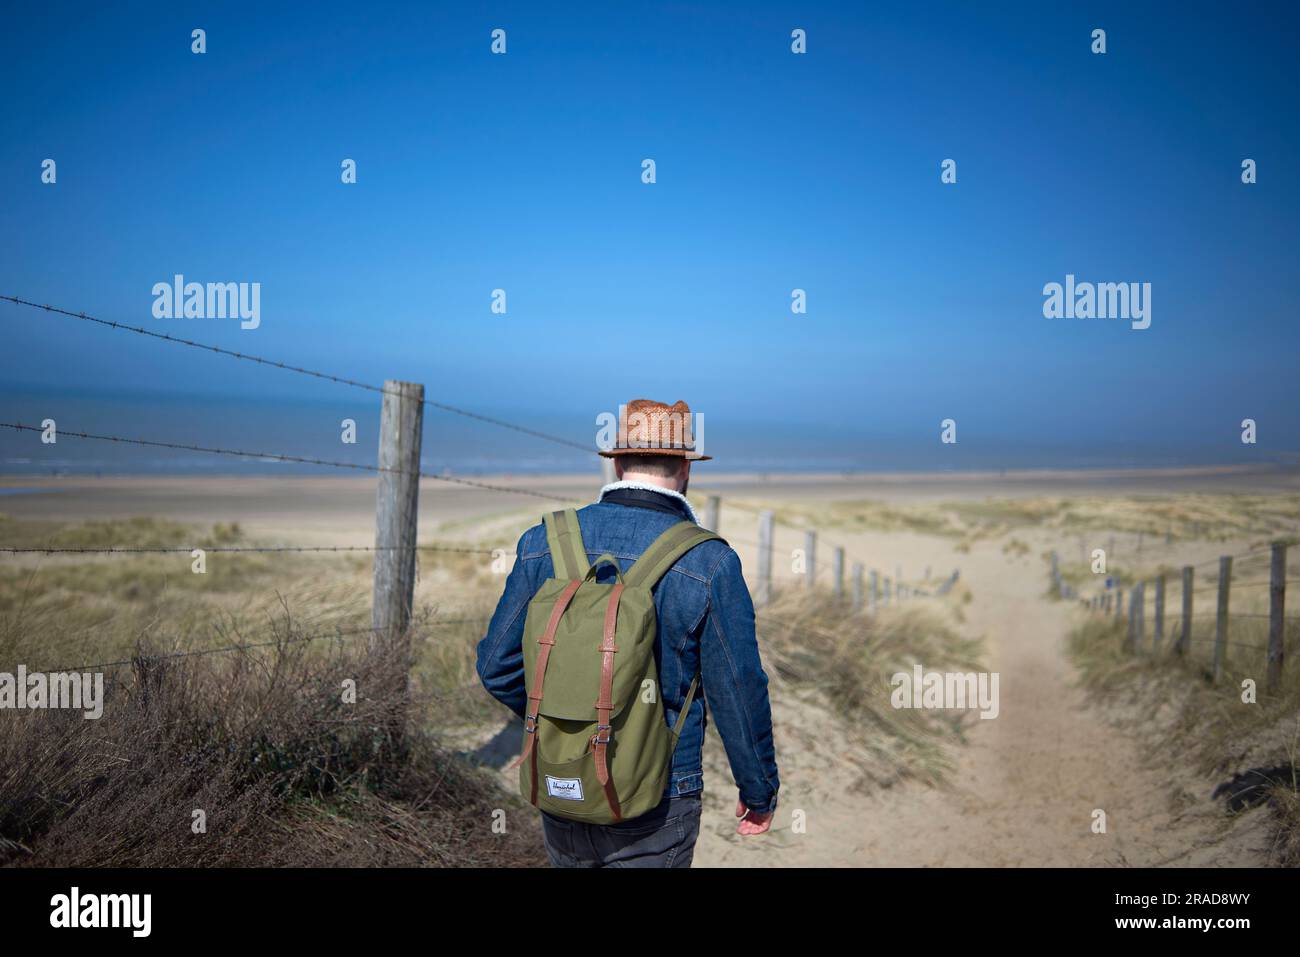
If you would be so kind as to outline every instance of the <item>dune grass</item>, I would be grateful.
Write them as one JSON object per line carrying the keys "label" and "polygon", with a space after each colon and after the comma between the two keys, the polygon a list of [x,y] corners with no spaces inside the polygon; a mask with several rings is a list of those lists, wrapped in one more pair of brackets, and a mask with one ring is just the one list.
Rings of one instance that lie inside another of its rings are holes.
{"label": "dune grass", "polygon": [[1208,493],[1145,495],[1042,496],[892,505],[875,500],[838,500],[809,505],[767,503],[761,507],[774,509],[778,519],[827,530],[911,532],[956,538],[968,548],[976,541],[1000,538],[1020,530],[1057,530],[1068,533],[1099,532],[1150,536],[1171,541],[1247,539],[1300,531],[1300,495]]}
{"label": "dune grass", "polygon": [[[463,654],[482,624],[471,620],[472,603],[421,608],[409,648],[370,647],[370,556],[210,553],[204,575],[192,572],[189,552],[160,555],[25,555],[0,564],[0,671],[46,671],[107,663],[105,715],[97,721],[66,711],[0,711],[0,863],[22,866],[534,865],[543,863],[533,810],[499,788],[489,773],[458,759],[441,739],[446,724],[497,707],[478,687]],[[148,519],[63,526],[5,521],[5,542],[30,547],[162,547],[249,544],[236,524],[201,529]],[[495,581],[485,555],[431,551],[419,557],[425,580]],[[192,833],[194,810],[206,813],[207,832]],[[355,681],[356,703],[344,703],[343,680]],[[506,833],[494,831],[494,812],[505,812]]]}
{"label": "dune grass", "polygon": [[[1124,650],[1127,624],[1111,617],[1091,616],[1071,632],[1069,650],[1079,670],[1081,686],[1139,736],[1154,757],[1178,754],[1204,775],[1222,779],[1252,768],[1286,765],[1300,766],[1300,668],[1293,660],[1275,693],[1265,690],[1262,645],[1251,632],[1263,624],[1252,620],[1233,622],[1232,644],[1226,647],[1220,678],[1215,682],[1210,659],[1212,623],[1193,629],[1193,640],[1187,655],[1176,654],[1168,637],[1159,649],[1153,648],[1150,634],[1137,654]],[[1300,866],[1300,795],[1294,786],[1273,785],[1269,800],[1275,819],[1273,856],[1284,866]],[[1288,633],[1288,649],[1300,644],[1300,628]],[[1247,702],[1245,681],[1253,683],[1257,700]]]}
{"label": "dune grass", "polygon": [[888,786],[906,777],[940,784],[952,769],[951,748],[963,741],[970,713],[893,708],[891,677],[920,663],[927,671],[982,671],[982,642],[960,636],[953,625],[953,610],[960,607],[961,597],[956,594],[951,601],[917,601],[880,609],[876,615],[854,614],[846,602],[836,602],[826,595],[810,595],[804,590],[793,589],[779,595],[758,614],[760,648],[767,666],[785,680],[818,690],[846,725],[835,733],[847,734],[875,760],[868,776],[875,785]]}

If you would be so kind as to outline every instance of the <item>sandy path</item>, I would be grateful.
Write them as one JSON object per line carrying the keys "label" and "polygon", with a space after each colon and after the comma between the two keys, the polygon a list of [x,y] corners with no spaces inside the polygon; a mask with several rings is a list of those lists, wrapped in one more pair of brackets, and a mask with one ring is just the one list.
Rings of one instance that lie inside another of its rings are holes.
{"label": "sandy path", "polygon": [[[714,741],[712,791],[696,859],[697,866],[849,865],[886,866],[1108,866],[1175,864],[1257,865],[1264,836],[1249,826],[1229,841],[1214,841],[1223,821],[1221,809],[1203,800],[1180,813],[1173,807],[1170,769],[1148,765],[1135,738],[1107,725],[1099,708],[1086,706],[1082,693],[1072,688],[1073,675],[1064,645],[1073,614],[1068,605],[1044,600],[1045,574],[1038,559],[1021,559],[1011,566],[994,543],[954,557],[975,598],[967,608],[969,630],[986,637],[989,668],[1000,673],[1000,715],[973,723],[967,745],[956,750],[956,771],[943,789],[910,782],[866,795],[849,790],[856,776],[850,754],[838,753],[820,740],[833,721],[813,703],[796,701],[785,688],[772,688],[784,792],[773,835],[744,841],[733,835],[731,789],[718,787],[726,778]],[[1093,809],[1106,811],[1107,834],[1091,833]],[[806,833],[791,829],[794,810],[806,813]],[[1204,781],[1185,782],[1189,793],[1200,794]],[[931,556],[939,541],[929,539]]]}

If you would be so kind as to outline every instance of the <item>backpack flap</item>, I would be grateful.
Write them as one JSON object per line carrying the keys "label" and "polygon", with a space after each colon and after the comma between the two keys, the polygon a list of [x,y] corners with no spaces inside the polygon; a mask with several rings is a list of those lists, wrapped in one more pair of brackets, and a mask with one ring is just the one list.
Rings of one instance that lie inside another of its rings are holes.
{"label": "backpack flap", "polygon": [[[550,653],[540,714],[558,720],[595,722],[603,660],[600,651],[613,585],[586,581],[578,588],[559,622]],[[612,712],[616,718],[639,689],[647,655],[652,655],[655,631],[653,600],[647,588],[623,587],[616,613],[616,649],[613,659]],[[532,601],[523,644],[525,675],[532,676],[539,647],[534,635],[547,621],[553,605],[568,583],[555,579],[546,582]]]}

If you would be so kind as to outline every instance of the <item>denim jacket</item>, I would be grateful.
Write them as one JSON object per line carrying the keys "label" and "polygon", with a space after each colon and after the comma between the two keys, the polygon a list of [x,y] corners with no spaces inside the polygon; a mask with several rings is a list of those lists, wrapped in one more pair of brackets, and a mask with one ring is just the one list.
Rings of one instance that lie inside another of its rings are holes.
{"label": "denim jacket", "polygon": [[[774,810],[779,786],[767,686],[757,647],[754,610],[737,553],[722,541],[712,540],[698,545],[681,557],[653,590],[659,628],[654,649],[666,721],[674,725],[696,672],[702,679],[674,754],[666,796],[687,794],[703,790],[702,750],[708,711],[714,715],[742,801],[754,812]],[[517,545],[517,557],[485,636],[477,648],[477,671],[485,689],[522,718],[526,703],[522,639],[528,603],[553,570],[543,523],[526,530]],[[624,572],[661,533],[680,520],[693,518],[684,502],[671,495],[646,490],[621,488],[607,490],[600,501],[577,510],[588,562],[609,551]],[[605,565],[597,574],[598,581],[614,581],[613,570]]]}

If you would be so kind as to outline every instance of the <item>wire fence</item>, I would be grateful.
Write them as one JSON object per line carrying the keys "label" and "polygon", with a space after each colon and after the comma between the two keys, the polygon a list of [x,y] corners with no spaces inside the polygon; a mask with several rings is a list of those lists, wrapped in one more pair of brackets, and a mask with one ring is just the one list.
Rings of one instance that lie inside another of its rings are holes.
{"label": "wire fence", "polygon": [[[573,502],[572,498],[518,487],[497,485],[445,474],[403,469],[363,463],[355,463],[270,452],[241,450],[121,436],[90,433],[59,428],[57,432],[58,436],[141,446],[247,458],[262,461],[273,461],[381,473],[411,474],[420,478],[462,485],[492,491],[530,496],[562,502]],[[46,431],[40,427],[18,423],[0,422],[0,427],[17,431],[41,433]]]}
{"label": "wire fence", "polygon": [[[0,300],[91,323],[227,357],[380,394],[396,394],[385,387],[347,377],[310,369],[302,366],[261,357],[151,330],[31,301],[12,296],[0,295]],[[596,454],[595,449],[575,441],[445,403],[425,398],[423,404],[459,416],[531,436],[545,441]]]}
{"label": "wire fence", "polygon": [[[406,546],[217,546],[193,545],[189,546],[97,546],[77,547],[67,546],[45,547],[0,547],[0,554],[36,554],[47,555],[70,554],[190,554],[198,549],[206,553],[347,553],[351,552],[370,553],[404,549]],[[416,551],[494,555],[510,546],[503,545],[493,548],[480,548],[434,545],[412,545]]]}
{"label": "wire fence", "polygon": [[[1123,648],[1133,654],[1169,655],[1203,661],[1215,681],[1229,669],[1251,673],[1263,665],[1266,685],[1271,690],[1279,687],[1286,662],[1300,645],[1300,615],[1286,613],[1286,586],[1300,581],[1288,572],[1288,541],[1274,541],[1241,552],[1146,575],[1126,589],[1111,587],[1081,597],[1062,577],[1053,554],[1053,583],[1061,598],[1076,598],[1091,613],[1125,620]],[[1198,570],[1217,568],[1211,587],[1197,588]],[[1170,604],[1176,589],[1178,605]]]}
{"label": "wire fence", "polygon": [[[152,653],[143,652],[124,659],[42,670],[51,673],[83,673],[132,665],[143,661],[152,662],[187,659],[326,640],[344,640],[363,636],[372,637],[382,634],[384,629],[357,627],[300,635],[289,634],[265,641],[240,643],[180,651]],[[473,618],[455,619],[442,619],[427,623],[425,627],[441,627],[470,624],[483,624],[491,619],[486,616]]]}
{"label": "wire fence", "polygon": [[[959,569],[937,579],[931,575],[934,566],[926,567],[923,573],[904,578],[901,565],[893,563],[894,575],[885,574],[891,563],[871,563],[813,525],[791,523],[777,516],[775,509],[748,502],[727,499],[724,506],[757,516],[758,540],[733,535],[728,531],[725,536],[728,542],[754,548],[758,554],[758,568],[754,590],[756,602],[760,607],[772,598],[776,585],[776,532],[782,530],[804,536],[802,547],[790,548],[789,579],[810,589],[826,583],[835,596],[847,598],[854,613],[865,608],[870,613],[906,598],[941,596],[951,590],[960,577]],[[713,495],[708,497],[705,524],[717,529],[723,504],[721,496]],[[822,545],[829,546],[831,561],[825,561]]]}

